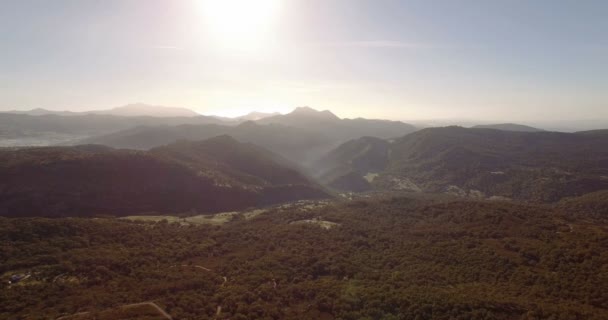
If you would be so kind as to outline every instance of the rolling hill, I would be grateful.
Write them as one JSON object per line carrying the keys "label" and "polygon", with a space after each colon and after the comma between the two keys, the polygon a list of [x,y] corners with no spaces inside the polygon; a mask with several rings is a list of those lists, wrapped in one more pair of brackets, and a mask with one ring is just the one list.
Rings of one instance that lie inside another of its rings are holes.
{"label": "rolling hill", "polygon": [[117,150],[100,146],[57,147],[0,150],[0,216],[81,216],[138,214],[154,212],[181,213],[188,211],[201,213],[228,211],[289,201],[327,197],[326,193],[289,165],[287,161],[261,148],[248,144],[242,144],[229,137],[224,136],[198,142],[180,142],[150,151]]}
{"label": "rolling hill", "polygon": [[79,141],[79,143],[90,144],[101,144],[117,148],[140,149],[144,150],[168,144],[178,140],[200,140],[222,135],[229,135],[242,142],[249,142],[267,149],[295,162],[302,163],[312,160],[336,146],[331,140],[321,134],[312,131],[281,125],[261,125],[248,121],[236,126],[216,125],[196,125],[164,126],[156,127],[144,126]]}

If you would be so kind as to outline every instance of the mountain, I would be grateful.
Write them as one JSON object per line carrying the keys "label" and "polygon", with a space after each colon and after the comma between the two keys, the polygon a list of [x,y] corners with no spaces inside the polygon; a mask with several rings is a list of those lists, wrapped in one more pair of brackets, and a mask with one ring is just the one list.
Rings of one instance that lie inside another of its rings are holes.
{"label": "mountain", "polygon": [[471,128],[493,129],[506,131],[525,132],[539,132],[544,131],[544,130],[525,125],[510,123],[501,123],[503,124],[498,124],[478,125],[474,126]]}
{"label": "mountain", "polygon": [[57,111],[40,108],[25,111],[11,110],[4,113],[31,115],[34,116],[48,115],[69,116],[92,114],[108,115],[134,117],[142,116],[143,117],[196,117],[201,115],[189,109],[178,107],[171,107],[150,105],[141,103],[136,103],[105,110],[97,110],[80,112],[64,111]]}
{"label": "mountain", "polygon": [[377,120],[373,120],[360,118],[354,119],[341,119],[328,110],[318,111],[309,107],[299,107],[289,114],[275,116],[262,119],[256,122],[262,124],[280,124],[314,131],[323,134],[329,138],[339,143],[345,142],[349,140],[367,136],[382,138],[390,138],[399,137],[417,130],[414,126],[399,121]]}
{"label": "mountain", "polygon": [[332,149],[349,140],[367,136],[385,138],[401,136],[415,130],[413,126],[397,121],[358,119],[340,119],[329,111],[319,111],[306,107],[301,107],[288,114],[271,116],[257,121],[246,121],[237,125],[184,125],[171,127],[163,126],[143,126],[77,141],[82,144],[101,144],[119,148],[147,149],[170,143],[180,139],[193,140],[199,140],[225,134],[232,136],[242,142],[250,142],[268,149],[304,166],[308,166],[315,160]]}
{"label": "mountain", "polygon": [[242,144],[226,135],[204,141],[194,142],[180,142],[148,151],[118,150],[101,146],[54,147],[7,149],[0,151],[0,216],[73,216],[124,215],[157,212],[171,213],[196,212],[205,213],[237,210],[295,200],[324,198],[328,196],[325,192],[292,167],[289,162],[265,150],[250,144]]}
{"label": "mountain", "polygon": [[23,111],[18,110],[14,110],[3,112],[2,113],[18,114],[27,115],[37,116],[48,115],[69,116],[82,114],[83,113],[67,111],[62,111],[50,110],[42,108],[37,108],[35,109]]}
{"label": "mountain", "polygon": [[300,164],[314,159],[335,147],[331,140],[321,134],[311,131],[277,124],[262,125],[249,121],[236,126],[216,125],[189,125],[156,127],[144,126],[92,138],[80,141],[81,144],[100,144],[118,148],[141,149],[147,149],[171,143],[177,140],[200,140],[222,135],[229,135],[242,142],[249,142],[267,149]]}
{"label": "mountain", "polygon": [[334,114],[330,110],[318,111],[309,107],[298,107],[291,112],[285,115],[276,115],[272,117],[261,119],[260,123],[277,123],[286,125],[295,126],[318,125],[319,123],[332,124],[338,123],[341,120]]}
{"label": "mountain", "polygon": [[[580,195],[608,188],[608,131],[599,131],[572,133],[544,132],[517,132],[488,129],[470,129],[459,127],[444,127],[423,129],[396,140],[389,146],[389,157],[386,166],[374,179],[372,184],[375,189],[389,189],[436,192],[446,192],[468,197],[494,197],[525,200],[537,202],[553,202],[565,197]],[[351,186],[341,186],[343,190],[357,190],[360,186],[359,182]],[[348,166],[351,159],[341,159],[342,166]],[[355,171],[360,178],[366,173]],[[383,157],[384,151],[380,150],[378,157]],[[361,145],[359,150],[364,150],[367,146]]]}
{"label": "mountain", "polygon": [[313,164],[314,172],[319,181],[334,189],[341,190],[355,191],[359,192],[371,189],[370,183],[378,173],[383,171],[387,165],[389,157],[389,142],[382,139],[371,137],[363,137],[345,143],[330,152]]}
{"label": "mountain", "polygon": [[101,114],[119,116],[135,117],[138,116],[163,117],[197,117],[201,115],[189,109],[178,107],[173,107],[149,105],[141,103],[137,103],[135,104],[131,104],[107,110],[99,110],[86,112],[92,114]]}

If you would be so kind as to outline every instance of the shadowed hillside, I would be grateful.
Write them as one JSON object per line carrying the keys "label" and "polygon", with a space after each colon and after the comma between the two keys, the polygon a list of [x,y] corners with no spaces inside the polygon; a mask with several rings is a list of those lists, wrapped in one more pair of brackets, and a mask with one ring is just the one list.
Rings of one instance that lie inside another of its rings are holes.
{"label": "shadowed hillside", "polygon": [[321,134],[312,131],[281,125],[260,125],[250,121],[235,126],[213,125],[185,125],[170,127],[139,127],[106,135],[84,140],[80,143],[90,143],[107,145],[118,148],[139,149],[148,149],[172,143],[178,140],[200,140],[222,135],[229,135],[242,142],[249,142],[265,148],[281,155],[293,161],[301,163],[315,158],[331,149],[335,144],[329,139]]}
{"label": "shadowed hillside", "polygon": [[227,211],[294,200],[322,198],[328,195],[295,170],[284,166],[287,162],[266,151],[251,145],[243,145],[228,137],[219,137],[207,141],[175,144],[148,152],[109,149],[105,147],[66,147],[32,148],[0,151],[2,162],[0,166],[0,215],[11,216],[67,216],[120,215],[156,212],[181,213],[188,211],[201,212],[214,212]]}
{"label": "shadowed hillside", "polygon": [[389,142],[378,138],[368,137],[363,137],[343,144],[320,159],[313,164],[314,171],[319,180],[330,187],[338,190],[359,191],[363,191],[371,189],[370,183],[373,179],[375,175],[381,172],[386,168],[389,157]]}
{"label": "shadowed hillside", "polygon": [[477,125],[472,128],[485,129],[493,129],[506,131],[525,132],[540,132],[544,131],[544,130],[525,125],[510,123],[505,123],[501,124]]}

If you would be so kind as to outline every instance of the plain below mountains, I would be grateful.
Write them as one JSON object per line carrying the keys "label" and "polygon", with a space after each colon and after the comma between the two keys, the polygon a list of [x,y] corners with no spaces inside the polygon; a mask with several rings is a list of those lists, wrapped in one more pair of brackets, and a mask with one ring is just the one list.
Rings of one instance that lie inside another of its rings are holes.
{"label": "plain below mountains", "polygon": [[40,108],[24,111],[13,110],[5,113],[39,116],[46,115],[71,116],[75,116],[91,114],[110,115],[116,116],[137,117],[196,117],[201,115],[194,111],[186,108],[178,107],[171,107],[145,104],[143,103],[134,103],[123,106],[102,110],[95,110],[82,112],[66,111],[57,111]]}
{"label": "plain below mountains", "polygon": [[341,191],[386,190],[399,190],[445,192],[468,197],[503,199],[516,199],[540,202],[553,202],[565,197],[576,196],[608,188],[608,131],[603,130],[573,133],[543,132],[519,132],[477,128],[444,127],[424,129],[389,142],[370,139],[361,139],[349,142],[337,148],[315,163],[316,175],[327,185]]}
{"label": "plain below mountains", "polygon": [[240,143],[226,135],[199,142],[179,142],[147,151],[117,150],[102,146],[48,147],[0,150],[0,216],[81,216],[138,214],[155,212],[172,213],[210,213],[236,210],[297,200],[327,198],[328,194],[305,176],[286,160],[268,151],[253,145]]}
{"label": "plain below mountains", "polygon": [[108,110],[94,111],[84,113],[64,111],[57,112],[40,109],[24,112],[17,111],[0,113],[0,146],[14,146],[51,145],[76,141],[93,136],[107,134],[140,126],[171,126],[185,124],[211,124],[222,123],[222,121],[213,117],[202,116],[188,109],[133,104]]}

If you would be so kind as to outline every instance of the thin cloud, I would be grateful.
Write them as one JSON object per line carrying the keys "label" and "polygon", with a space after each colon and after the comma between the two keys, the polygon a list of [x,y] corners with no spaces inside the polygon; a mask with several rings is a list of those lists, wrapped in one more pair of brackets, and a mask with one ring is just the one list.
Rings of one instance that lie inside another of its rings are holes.
{"label": "thin cloud", "polygon": [[376,48],[399,49],[425,49],[436,48],[439,46],[424,43],[406,42],[402,41],[382,40],[374,40],[372,41],[358,41],[338,42],[330,44],[331,46],[342,47],[349,47],[372,48]]}
{"label": "thin cloud", "polygon": [[164,50],[182,50],[185,48],[174,46],[152,46],[151,49]]}

